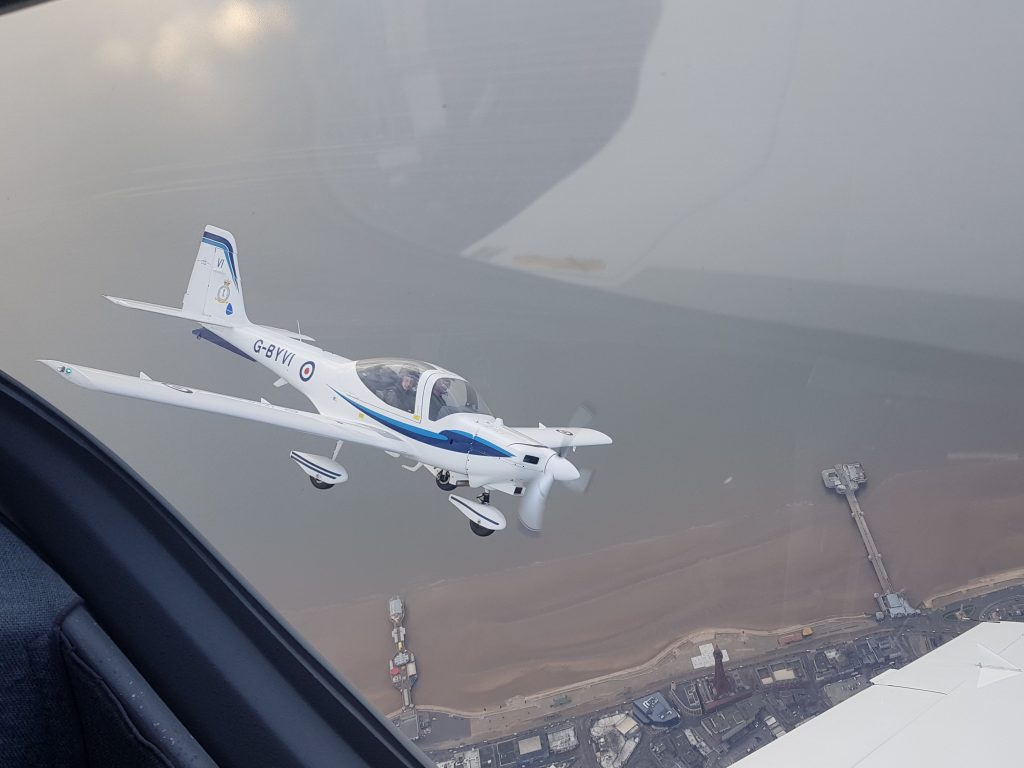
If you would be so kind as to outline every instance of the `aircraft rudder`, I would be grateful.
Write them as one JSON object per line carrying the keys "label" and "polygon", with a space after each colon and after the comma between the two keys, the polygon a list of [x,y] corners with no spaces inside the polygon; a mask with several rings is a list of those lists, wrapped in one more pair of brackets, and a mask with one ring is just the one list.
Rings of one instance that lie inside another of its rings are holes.
{"label": "aircraft rudder", "polygon": [[208,224],[204,229],[189,284],[183,299],[182,307],[185,312],[208,317],[219,322],[235,325],[247,324],[248,320],[245,311],[241,285],[237,247],[233,235],[228,231]]}

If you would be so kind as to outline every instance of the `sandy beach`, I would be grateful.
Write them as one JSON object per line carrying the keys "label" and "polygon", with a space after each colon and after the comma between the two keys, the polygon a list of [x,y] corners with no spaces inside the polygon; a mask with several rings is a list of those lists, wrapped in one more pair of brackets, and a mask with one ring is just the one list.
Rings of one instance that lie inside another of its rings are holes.
{"label": "sandy beach", "polygon": [[[721,626],[766,630],[827,618],[873,611],[877,585],[842,499],[823,497],[820,502],[794,505],[754,516],[620,545],[587,554],[464,579],[416,587],[405,592],[411,644],[417,655],[421,679],[416,691],[417,703],[471,710],[496,707],[512,697],[527,695],[643,664],[680,637]],[[915,603],[1022,565],[1024,553],[1024,469],[1016,463],[959,463],[945,472],[906,473],[865,489],[860,500],[893,578]],[[389,712],[398,702],[385,673],[390,649],[384,594],[286,615],[375,706]]]}

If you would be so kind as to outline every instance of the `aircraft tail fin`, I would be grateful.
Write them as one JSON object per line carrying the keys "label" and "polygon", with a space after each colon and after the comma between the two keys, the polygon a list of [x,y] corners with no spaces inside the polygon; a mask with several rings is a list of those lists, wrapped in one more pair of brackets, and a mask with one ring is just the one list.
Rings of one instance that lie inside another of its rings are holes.
{"label": "aircraft tail fin", "polygon": [[208,225],[204,231],[188,286],[182,302],[182,314],[222,325],[243,325],[249,323],[245,310],[239,271],[238,254],[234,239],[230,232]]}

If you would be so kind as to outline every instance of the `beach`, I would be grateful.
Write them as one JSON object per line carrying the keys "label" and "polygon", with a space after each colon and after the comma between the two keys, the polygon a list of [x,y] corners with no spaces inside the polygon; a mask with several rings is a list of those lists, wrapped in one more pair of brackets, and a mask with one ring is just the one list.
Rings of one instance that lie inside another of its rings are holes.
{"label": "beach", "polygon": [[[473,711],[497,707],[512,697],[528,695],[644,664],[678,638],[710,627],[730,627],[767,630],[831,617],[874,612],[877,585],[842,498],[823,496],[822,500],[607,548],[590,553],[477,576],[415,587],[406,592],[410,644],[417,655],[421,678],[415,694],[418,703]],[[914,603],[995,573],[1020,567],[1024,554],[1024,476],[1018,463],[960,463],[943,472],[913,472],[894,476],[859,495],[892,577]],[[377,707],[390,712],[397,700],[385,673],[390,649],[384,594],[286,615],[329,661]]]}

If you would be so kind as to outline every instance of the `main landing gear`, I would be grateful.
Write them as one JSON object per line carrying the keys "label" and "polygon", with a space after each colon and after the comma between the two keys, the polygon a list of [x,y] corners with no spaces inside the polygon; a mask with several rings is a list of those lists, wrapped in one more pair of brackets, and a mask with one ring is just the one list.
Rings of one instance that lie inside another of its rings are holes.
{"label": "main landing gear", "polygon": [[490,493],[486,489],[473,501],[450,493],[449,500],[469,520],[471,530],[476,536],[487,537],[497,530],[504,530],[507,524],[504,515],[497,509],[490,504]]}
{"label": "main landing gear", "polygon": [[484,527],[470,520],[470,525],[472,532],[478,536],[483,537],[491,536],[494,532],[494,530]]}
{"label": "main landing gear", "polygon": [[[478,536],[484,537],[489,536],[494,533],[493,529],[487,528],[471,520],[470,525],[472,532]],[[490,505],[490,492],[485,490],[476,499],[483,505]]]}
{"label": "main landing gear", "polygon": [[457,485],[451,482],[451,477],[449,471],[441,469],[443,470],[438,470],[435,476],[435,482],[440,489],[444,491],[451,491],[456,489]]}
{"label": "main landing gear", "polygon": [[318,480],[316,477],[310,476],[309,479],[312,485],[316,488],[322,490],[332,489],[334,485]]}

